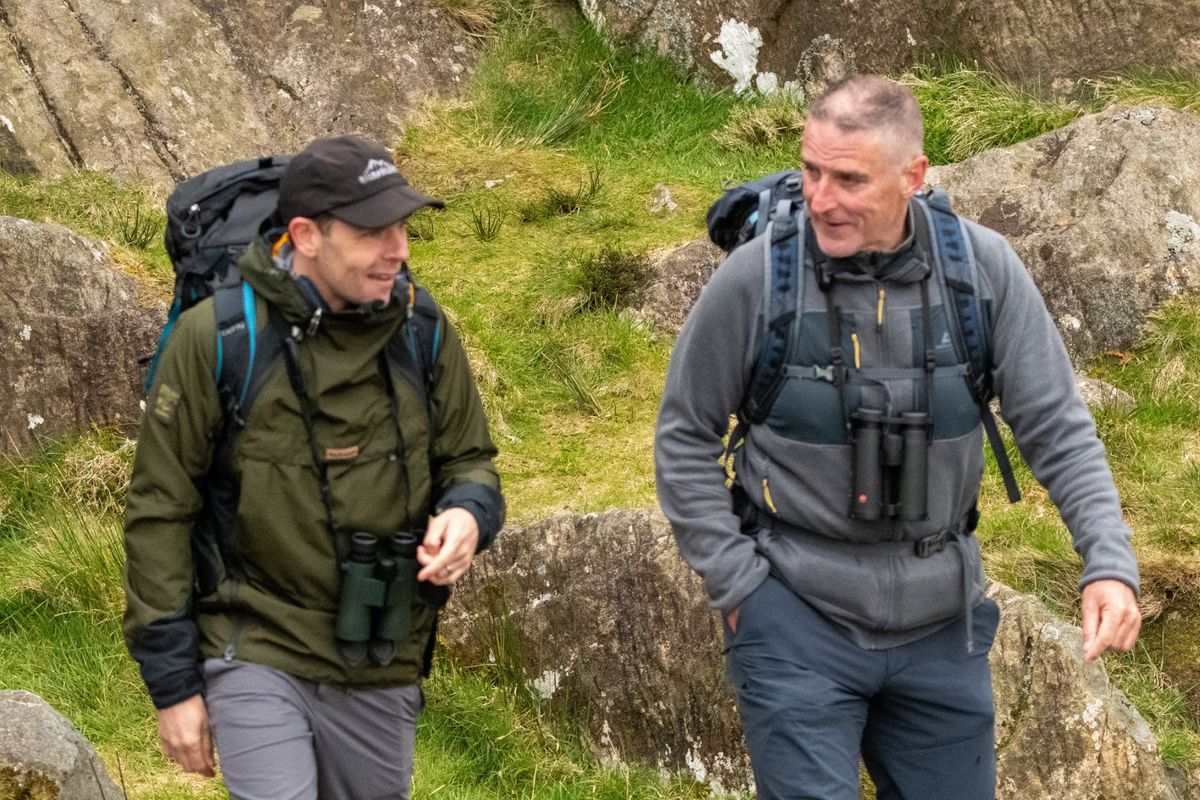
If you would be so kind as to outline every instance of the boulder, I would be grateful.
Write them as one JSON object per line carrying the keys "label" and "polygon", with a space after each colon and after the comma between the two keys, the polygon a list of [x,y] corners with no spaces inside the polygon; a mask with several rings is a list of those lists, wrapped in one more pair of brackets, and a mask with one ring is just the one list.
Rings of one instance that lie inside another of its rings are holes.
{"label": "boulder", "polygon": [[1138,341],[1147,313],[1167,299],[1200,286],[1200,161],[1200,116],[1170,109],[1112,109],[1081,118],[1070,125],[1008,148],[988,151],[957,164],[929,170],[928,185],[946,188],[957,211],[1004,234],[1030,270],[1077,364],[1106,351],[1131,349]]}
{"label": "boulder", "polygon": [[150,5],[99,0],[25,0],[0,5],[0,78],[9,90],[0,95],[0,170],[57,176],[74,167],[85,167],[153,186],[168,187],[181,179],[230,160],[298,149],[316,136],[360,132],[390,144],[418,100],[430,93],[453,92],[475,61],[479,42],[430,0],[395,3],[355,3],[339,0],[310,5],[245,4],[224,0],[168,0]]}
{"label": "boulder", "polygon": [[633,304],[639,313],[646,318],[657,328],[672,335],[676,335],[704,285],[726,255],[721,249],[706,239],[700,239],[651,255],[650,278],[634,300]]}
{"label": "boulder", "polygon": [[22,451],[42,436],[55,437],[83,431],[95,424],[131,428],[139,417],[144,369],[137,360],[153,351],[167,311],[163,302],[141,302],[134,279],[114,269],[104,245],[88,241],[62,227],[0,216],[0,373],[0,452]]}
{"label": "boulder", "polygon": [[64,717],[37,695],[24,691],[0,691],[0,797],[39,800],[121,800],[126,796],[109,776],[104,765],[86,738]]}
{"label": "boulder", "polygon": [[995,695],[998,786],[999,798],[1055,798],[1059,800],[1097,800],[1108,797],[1173,800],[1178,796],[1163,765],[1149,727],[1120,691],[1112,687],[1101,663],[1085,664],[1082,657],[1082,630],[1053,616],[1039,600],[992,582],[987,593],[1000,605],[1002,621],[990,654]]}
{"label": "boulder", "polygon": [[776,0],[578,0],[586,17],[615,40],[639,43],[669,58],[689,72],[707,75],[737,91],[818,92],[828,80],[856,70],[893,74],[947,52],[966,62],[983,64],[1008,78],[1033,83],[1068,86],[1081,79],[1143,66],[1200,69],[1200,18],[1192,4],[1152,0],[1112,0],[1099,9],[1088,4],[1029,0],[903,0],[865,5],[850,0],[834,3],[792,3]]}
{"label": "boulder", "polygon": [[[722,632],[718,615],[708,605],[702,582],[678,557],[668,522],[655,510],[618,510],[582,516],[558,516],[526,527],[507,527],[456,591],[441,630],[461,663],[492,663],[516,671],[545,703],[584,712],[592,743],[603,757],[635,760],[690,773],[717,791],[752,790],[752,778],[732,695],[722,679]],[[1170,800],[1175,798],[1145,722],[1106,678],[1102,663],[1083,665],[1080,630],[1053,617],[1039,601],[993,583],[988,592],[1001,606],[1001,624],[991,656],[996,697],[999,783],[1001,800],[1099,800],[1102,796]]]}

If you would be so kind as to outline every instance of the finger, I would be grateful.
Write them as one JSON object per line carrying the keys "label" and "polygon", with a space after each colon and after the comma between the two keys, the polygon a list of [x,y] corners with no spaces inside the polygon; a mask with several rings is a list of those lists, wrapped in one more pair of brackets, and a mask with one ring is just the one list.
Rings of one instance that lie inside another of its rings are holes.
{"label": "finger", "polygon": [[1131,612],[1127,612],[1124,624],[1120,628],[1115,638],[1113,647],[1122,651],[1130,651],[1136,643],[1140,631],[1141,623],[1140,611],[1135,607]]}
{"label": "finger", "polygon": [[435,554],[423,567],[418,573],[417,578],[422,581],[430,581],[435,583],[439,583],[439,578],[444,578],[449,565],[452,561],[454,557],[454,553],[448,549],[444,549],[439,553]]}
{"label": "finger", "polygon": [[1085,661],[1094,661],[1112,645],[1115,636],[1119,625],[1120,613],[1109,609],[1104,609],[1098,614],[1099,622],[1096,634],[1091,643],[1090,647],[1086,648]]}
{"label": "finger", "polygon": [[1096,603],[1086,591],[1083,598],[1082,617],[1082,628],[1085,660],[1090,662],[1096,657],[1092,653],[1099,622],[1099,611]]}
{"label": "finger", "polygon": [[202,731],[202,751],[204,759],[205,774],[211,777],[215,774],[215,769],[216,765],[215,760],[214,745],[212,737],[211,728],[206,722]]}

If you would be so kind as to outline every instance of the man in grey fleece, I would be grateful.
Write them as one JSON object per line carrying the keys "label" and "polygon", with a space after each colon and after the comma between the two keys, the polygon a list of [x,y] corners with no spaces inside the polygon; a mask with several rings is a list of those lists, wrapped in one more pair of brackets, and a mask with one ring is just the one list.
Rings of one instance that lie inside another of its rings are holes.
{"label": "man in grey fleece", "polygon": [[[760,799],[857,798],[860,753],[882,798],[990,800],[995,792],[993,705],[987,656],[998,620],[996,603],[984,598],[979,544],[972,534],[983,463],[979,410],[968,391],[953,339],[958,333],[935,260],[927,206],[916,198],[927,169],[920,112],[912,93],[881,77],[855,76],[834,85],[809,106],[803,144],[802,286],[798,332],[781,389],[763,423],[750,425],[735,453],[732,493],[720,462],[729,416],[743,407],[764,322],[768,235],[736,249],[707,284],[676,342],[661,405],[655,447],[658,494],[684,558],[703,577],[712,605],[724,614],[728,676],[734,685]],[[991,319],[992,381],[1022,454],[1059,509],[1082,559],[1084,658],[1133,647],[1140,625],[1137,568],[1116,490],[1089,412],[1078,395],[1066,351],[1037,289],[1015,253],[998,233],[963,220],[967,243],[975,255],[983,310]],[[851,461],[860,425],[874,413],[888,431],[906,412],[929,415],[925,509],[890,506],[875,520],[858,508]]]}

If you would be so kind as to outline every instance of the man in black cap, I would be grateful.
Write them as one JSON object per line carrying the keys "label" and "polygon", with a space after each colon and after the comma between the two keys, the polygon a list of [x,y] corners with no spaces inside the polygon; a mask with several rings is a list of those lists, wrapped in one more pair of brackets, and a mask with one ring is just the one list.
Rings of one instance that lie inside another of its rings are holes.
{"label": "man in black cap", "polygon": [[222,337],[210,300],[182,313],[162,355],[147,404],[126,507],[126,639],[155,702],[163,751],[188,771],[214,775],[213,738],[227,787],[234,798],[408,798],[416,719],[424,703],[420,682],[427,672],[439,604],[503,524],[503,500],[482,405],[457,333],[407,274],[407,217],[419,208],[443,204],[409,187],[385,150],[360,138],[342,137],[315,141],[291,161],[280,185],[279,213],[287,236],[254,243],[239,264],[250,301],[243,321],[254,333],[253,399],[230,424],[214,375],[221,375]]}

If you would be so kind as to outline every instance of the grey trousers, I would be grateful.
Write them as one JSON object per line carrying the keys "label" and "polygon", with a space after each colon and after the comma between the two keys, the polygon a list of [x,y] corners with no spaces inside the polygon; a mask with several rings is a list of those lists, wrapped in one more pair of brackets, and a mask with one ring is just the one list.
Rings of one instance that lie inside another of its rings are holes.
{"label": "grey trousers", "polygon": [[973,611],[975,652],[967,654],[964,617],[915,642],[886,650],[863,650],[776,578],[770,576],[742,603],[736,634],[727,626],[727,670],[734,686],[760,800],[859,800],[859,754],[876,784],[878,800],[992,800],[995,796],[994,711],[987,653],[1000,618],[994,601],[983,600]]}
{"label": "grey trousers", "polygon": [[297,678],[271,668],[245,662],[211,659],[204,661],[207,706],[225,784],[234,800],[408,800],[417,718],[425,703],[420,684],[385,689],[347,690]]}

